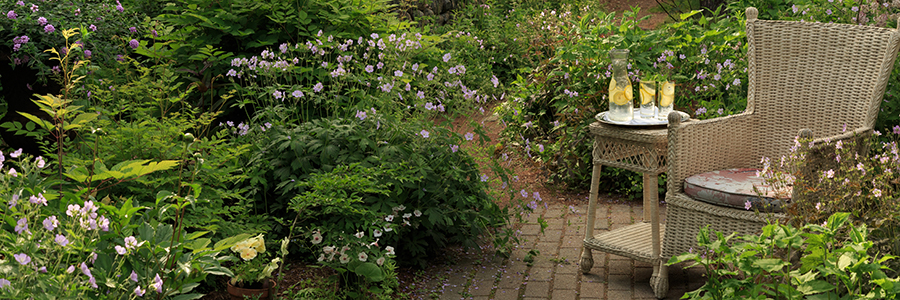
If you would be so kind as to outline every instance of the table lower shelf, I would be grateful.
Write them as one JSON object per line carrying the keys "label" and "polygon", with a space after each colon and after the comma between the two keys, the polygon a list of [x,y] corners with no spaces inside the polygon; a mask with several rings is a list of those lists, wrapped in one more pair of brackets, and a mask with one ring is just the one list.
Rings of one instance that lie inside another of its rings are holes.
{"label": "table lower shelf", "polygon": [[[597,234],[592,238],[583,241],[584,247],[595,250],[630,258],[636,260],[650,263],[654,263],[660,257],[653,257],[651,252],[653,247],[651,222],[643,222],[630,225],[621,228]],[[659,228],[660,232],[660,246],[662,243],[663,235],[665,231],[665,224],[660,224]]]}

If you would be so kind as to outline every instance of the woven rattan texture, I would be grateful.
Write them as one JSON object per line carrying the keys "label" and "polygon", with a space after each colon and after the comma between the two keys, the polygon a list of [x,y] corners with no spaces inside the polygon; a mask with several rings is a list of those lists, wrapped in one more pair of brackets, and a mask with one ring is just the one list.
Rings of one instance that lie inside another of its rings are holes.
{"label": "woven rattan texture", "polygon": [[[657,262],[653,259],[652,252],[652,237],[649,233],[651,229],[652,224],[648,222],[641,222],[612,231],[608,231],[598,234],[592,239],[584,240],[584,246],[592,249],[641,261],[648,262]],[[661,223],[660,231],[664,232],[665,225]]]}
{"label": "woven rattan texture", "polygon": [[755,233],[765,224],[764,219],[753,212],[715,206],[692,200],[682,192],[684,179],[692,175],[721,169],[745,167],[761,167],[760,159],[767,156],[775,162],[788,153],[801,129],[810,129],[819,144],[846,137],[849,132],[871,132],[900,43],[900,33],[895,29],[839,24],[758,20],[756,8],[747,10],[748,61],[749,83],[747,110],[741,114],[720,118],[679,124],[670,120],[668,152],[668,179],[666,232],[662,256],[670,257],[696,248],[696,235],[700,227],[710,225],[712,230],[745,234]]}
{"label": "woven rattan texture", "polygon": [[643,173],[659,174],[666,171],[667,142],[666,137],[667,129],[651,129],[620,127],[596,122],[590,125],[591,134],[595,136],[593,148],[594,163],[602,164],[606,166],[616,167]]}

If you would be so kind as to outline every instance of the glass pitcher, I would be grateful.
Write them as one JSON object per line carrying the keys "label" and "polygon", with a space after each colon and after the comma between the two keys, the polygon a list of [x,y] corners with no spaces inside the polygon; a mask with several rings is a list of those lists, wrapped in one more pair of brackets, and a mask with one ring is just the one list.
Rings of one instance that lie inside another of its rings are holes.
{"label": "glass pitcher", "polygon": [[633,88],[626,69],[629,50],[625,49],[612,49],[609,54],[612,62],[612,67],[613,75],[609,84],[609,110],[606,117],[611,121],[620,122],[630,122],[633,118]]}

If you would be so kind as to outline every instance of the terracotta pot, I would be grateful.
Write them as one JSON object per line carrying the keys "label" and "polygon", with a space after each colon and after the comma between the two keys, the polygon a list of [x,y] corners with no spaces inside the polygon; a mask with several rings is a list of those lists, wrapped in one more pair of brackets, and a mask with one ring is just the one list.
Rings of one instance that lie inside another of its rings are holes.
{"label": "terracotta pot", "polygon": [[232,300],[236,300],[255,299],[264,300],[273,299],[274,297],[269,296],[275,294],[275,288],[276,284],[274,280],[268,279],[264,284],[262,288],[255,289],[253,288],[242,288],[233,286],[230,282],[231,281],[227,282],[227,291],[230,295]]}

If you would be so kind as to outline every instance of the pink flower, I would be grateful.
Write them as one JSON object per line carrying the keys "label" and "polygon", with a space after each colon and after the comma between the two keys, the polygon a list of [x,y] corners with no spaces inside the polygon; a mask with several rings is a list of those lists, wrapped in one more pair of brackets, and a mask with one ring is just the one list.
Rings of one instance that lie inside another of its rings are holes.
{"label": "pink flower", "polygon": [[746,210],[750,210],[752,206],[751,202],[748,199],[745,203],[745,206],[744,206]]}
{"label": "pink flower", "polygon": [[44,29],[45,33],[50,33],[55,32],[55,27],[49,24],[45,26],[44,25]]}

